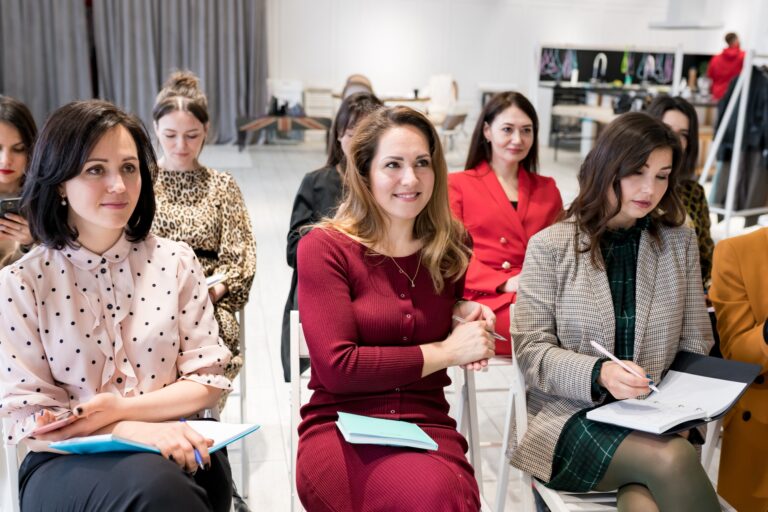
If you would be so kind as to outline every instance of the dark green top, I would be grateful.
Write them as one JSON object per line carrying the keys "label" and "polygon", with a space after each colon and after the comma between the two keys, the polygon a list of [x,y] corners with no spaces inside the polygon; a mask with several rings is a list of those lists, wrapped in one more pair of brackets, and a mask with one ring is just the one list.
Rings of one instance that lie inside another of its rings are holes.
{"label": "dark green top", "polygon": [[[552,477],[547,486],[555,489],[576,492],[586,492],[592,490],[603,477],[618,446],[631,431],[625,428],[591,421],[585,417],[589,409],[584,409],[570,418],[561,433],[555,452]],[[605,232],[600,244],[613,303],[615,320],[615,342],[614,355],[623,360],[632,360],[634,352],[635,308],[635,282],[639,244],[642,232],[648,225],[649,221],[647,217],[637,221],[632,228]],[[597,384],[603,360],[595,365],[592,375],[592,391],[599,397],[607,392]]]}

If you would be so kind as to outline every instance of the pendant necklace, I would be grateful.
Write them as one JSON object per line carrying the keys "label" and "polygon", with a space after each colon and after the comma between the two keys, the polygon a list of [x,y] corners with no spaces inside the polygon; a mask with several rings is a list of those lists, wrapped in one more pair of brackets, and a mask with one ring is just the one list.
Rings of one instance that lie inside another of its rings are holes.
{"label": "pendant necklace", "polygon": [[398,269],[400,273],[404,275],[409,281],[412,288],[415,288],[415,281],[419,271],[421,262],[421,255],[420,253],[416,271],[412,279],[400,266],[393,257],[389,257]]}

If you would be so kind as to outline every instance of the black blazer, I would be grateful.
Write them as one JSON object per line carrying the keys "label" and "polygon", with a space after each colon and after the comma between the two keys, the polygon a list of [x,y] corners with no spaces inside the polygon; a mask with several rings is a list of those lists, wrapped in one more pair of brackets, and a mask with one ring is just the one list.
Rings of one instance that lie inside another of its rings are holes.
{"label": "black blazer", "polygon": [[290,227],[287,238],[286,256],[288,265],[294,269],[291,282],[290,292],[285,305],[282,325],[281,346],[281,357],[285,381],[290,382],[290,341],[289,325],[290,311],[298,308],[296,293],[297,282],[296,257],[298,244],[302,235],[301,228],[318,222],[321,218],[333,215],[342,197],[343,190],[342,177],[335,167],[325,167],[305,174],[294,201],[291,217]]}

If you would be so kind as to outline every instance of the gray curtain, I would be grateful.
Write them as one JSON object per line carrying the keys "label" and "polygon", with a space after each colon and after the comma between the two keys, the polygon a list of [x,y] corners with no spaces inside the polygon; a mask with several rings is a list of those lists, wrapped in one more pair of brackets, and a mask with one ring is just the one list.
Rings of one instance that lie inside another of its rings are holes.
{"label": "gray curtain", "polygon": [[86,12],[84,0],[0,0],[0,92],[26,102],[39,125],[56,108],[71,101],[93,97]]}
{"label": "gray curtain", "polygon": [[99,95],[124,107],[141,117],[151,130],[151,110],[157,93],[170,72],[177,69],[189,69],[200,77],[203,88],[208,97],[211,116],[210,142],[231,142],[236,140],[238,123],[241,119],[254,117],[264,112],[266,105],[267,54],[266,41],[266,0],[107,0],[93,0],[94,33],[99,74]]}

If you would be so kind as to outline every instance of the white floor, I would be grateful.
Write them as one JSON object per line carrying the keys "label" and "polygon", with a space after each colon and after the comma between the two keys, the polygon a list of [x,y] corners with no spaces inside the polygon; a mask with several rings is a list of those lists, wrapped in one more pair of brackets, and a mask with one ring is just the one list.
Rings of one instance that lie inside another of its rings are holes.
{"label": "white floor", "polygon": [[[315,142],[293,145],[252,146],[239,153],[235,146],[212,146],[205,148],[202,161],[218,169],[230,171],[237,180],[246,199],[258,248],[257,273],[246,310],[247,349],[245,369],[247,373],[248,421],[259,423],[263,427],[249,440],[250,470],[247,500],[252,510],[287,511],[290,507],[289,466],[290,462],[289,385],[283,382],[280,355],[281,317],[290,282],[291,272],[285,261],[285,244],[293,199],[303,174],[321,166],[325,161],[323,144]],[[576,175],[581,158],[575,153],[560,150],[557,163],[552,161],[552,152],[545,148],[541,158],[542,174],[554,176],[567,204],[575,196],[577,189]],[[481,440],[500,440],[506,396],[503,392],[480,393],[479,404]],[[484,493],[490,503],[495,495],[499,448],[483,450]],[[478,375],[478,388],[506,388],[509,382],[503,367]],[[462,170],[468,141],[461,136],[447,158],[451,170]],[[236,448],[231,455],[236,481],[241,490],[247,487],[240,483],[240,452]],[[514,510],[518,489],[513,480],[509,488],[507,510]],[[234,399],[224,412],[224,420],[239,421]]]}

